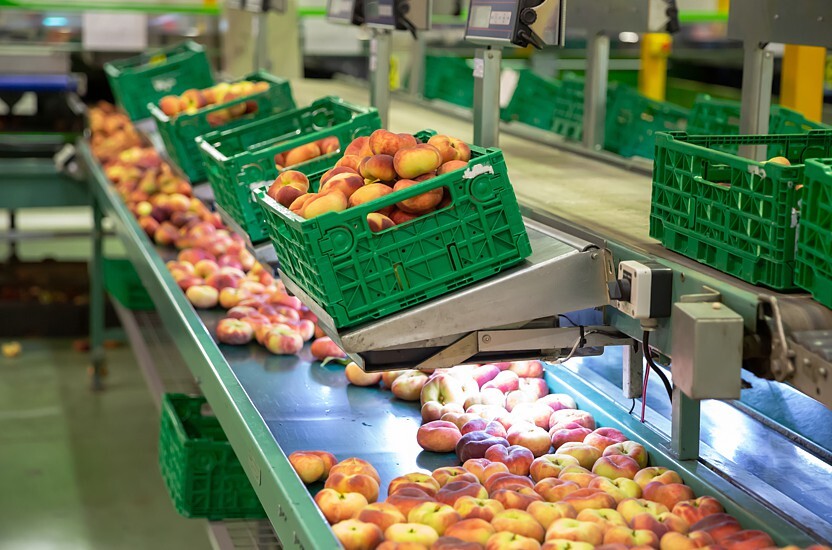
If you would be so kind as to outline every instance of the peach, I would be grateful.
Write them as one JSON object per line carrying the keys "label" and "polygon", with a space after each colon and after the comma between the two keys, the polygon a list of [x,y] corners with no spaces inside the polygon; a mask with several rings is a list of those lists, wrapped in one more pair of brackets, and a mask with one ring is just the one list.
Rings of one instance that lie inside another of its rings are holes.
{"label": "peach", "polygon": [[439,483],[440,488],[451,482],[458,481],[467,481],[473,483],[479,483],[476,477],[460,466],[450,466],[435,469],[431,474],[434,479]]}
{"label": "peach", "polygon": [[[286,323],[298,333],[304,342],[308,342],[314,337],[315,331],[315,324],[309,320],[302,319],[298,321],[290,321]],[[371,376],[369,372],[367,376]]]}
{"label": "peach", "polygon": [[[393,192],[392,188],[382,183],[371,183],[365,185],[350,196],[349,203],[349,207],[355,207],[369,202],[389,194]],[[380,208],[377,212],[386,215],[390,214],[393,208],[393,206]]]}
{"label": "peach", "polygon": [[[390,389],[392,385],[396,378],[408,371],[405,370],[393,370],[389,371],[382,372],[382,383],[385,388]],[[434,420],[440,418],[431,418]]]}
{"label": "peach", "polygon": [[450,506],[443,504],[434,502],[432,503],[423,503],[410,510],[408,514],[408,523],[416,523],[432,527],[438,535],[442,536],[448,527],[461,520],[460,515]]}
{"label": "peach", "polygon": [[537,540],[507,531],[502,531],[496,533],[490,537],[485,546],[485,550],[538,550],[542,547]]}
{"label": "peach", "polygon": [[437,148],[428,144],[419,144],[414,146],[399,149],[394,156],[394,165],[396,173],[403,179],[411,179],[429,172],[434,171],[440,167],[442,163],[442,158],[441,154]]}
{"label": "peach", "polygon": [[214,307],[218,304],[219,292],[216,288],[208,285],[196,285],[187,288],[186,295],[188,299],[194,307],[202,309],[209,309]]}
{"label": "peach", "polygon": [[165,246],[173,244],[176,240],[178,236],[178,229],[174,225],[167,221],[164,221],[159,224],[154,233],[154,242],[159,245]]}
{"label": "peach", "polygon": [[389,540],[384,540],[375,550],[427,550],[430,548],[423,544],[415,542],[397,542]]}
{"label": "peach", "polygon": [[603,540],[604,544],[624,544],[629,547],[636,546],[646,546],[658,548],[659,544],[659,538],[654,532],[643,529],[634,529],[624,526],[616,526],[609,529],[605,534]]}
{"label": "peach", "polygon": [[619,442],[626,441],[626,437],[619,430],[612,428],[599,428],[595,430],[585,438],[584,443],[591,445],[597,448],[602,452],[609,446]]}
{"label": "peach", "polygon": [[336,191],[338,191],[348,199],[358,190],[364,186],[364,181],[358,174],[344,173],[331,176],[326,183],[322,185],[319,191],[320,194],[327,194]]}
{"label": "peach", "polygon": [[172,95],[168,95],[163,97],[159,100],[159,107],[168,117],[172,117],[178,114],[181,110],[180,99],[178,96]]}
{"label": "peach", "polygon": [[587,521],[597,523],[602,526],[605,532],[612,527],[617,526],[627,527],[628,525],[621,515],[614,508],[604,508],[598,509],[586,508],[577,513],[575,519],[582,521]]}
{"label": "peach", "polygon": [[682,479],[675,471],[662,467],[647,467],[639,471],[633,478],[643,489],[648,484],[652,482],[671,483],[682,483]]}
{"label": "peach", "polygon": [[695,495],[691,488],[681,483],[669,483],[665,484],[657,481],[654,481],[643,487],[643,498],[665,505],[670,511],[677,503],[694,499]]}
{"label": "peach", "polygon": [[[474,414],[468,413],[448,412],[443,414],[440,420],[448,421],[454,424],[461,429],[461,427],[472,420],[480,418]],[[427,383],[430,383],[430,378]]]}
{"label": "peach", "polygon": [[657,516],[662,513],[669,512],[668,508],[662,504],[654,502],[641,498],[629,498],[623,500],[615,506],[616,510],[621,514],[629,524],[637,514],[648,513]]}
{"label": "peach", "polygon": [[580,466],[571,465],[564,468],[558,476],[558,478],[567,481],[571,481],[577,483],[582,488],[588,488],[590,483],[599,476]]}
{"label": "peach", "polygon": [[463,497],[468,496],[480,499],[487,499],[489,496],[487,490],[478,482],[466,480],[460,481],[452,481],[445,484],[436,494],[436,500],[441,503],[453,506],[458,499]]}
{"label": "peach", "polygon": [[340,174],[349,174],[358,175],[357,171],[347,166],[335,166],[329,170],[324,173],[321,177],[319,181],[319,188],[322,188],[327,182],[330,178]]}
{"label": "peach", "polygon": [[628,456],[611,454],[606,456],[601,456],[595,463],[592,468],[592,472],[600,476],[606,477],[610,479],[625,478],[632,479],[639,470],[639,464],[632,458]]}
{"label": "peach", "polygon": [[[511,413],[515,417],[526,421],[536,425],[544,430],[548,429],[549,425],[549,418],[551,414],[551,409],[543,404],[534,402],[530,403],[521,403],[515,406]],[[550,444],[549,437],[547,434],[547,440]]]}
{"label": "peach", "polygon": [[367,506],[358,512],[355,518],[366,523],[371,523],[377,526],[383,531],[391,525],[398,523],[404,523],[407,521],[405,516],[394,506],[386,502],[376,502]]}
{"label": "peach", "polygon": [[721,544],[722,539],[742,530],[742,528],[738,520],[729,514],[723,513],[719,513],[709,515],[690,526],[690,532],[702,531],[706,532],[713,538],[716,543]]}
{"label": "peach", "polygon": [[270,186],[267,191],[267,195],[283,206],[290,207],[296,199],[307,193],[309,188],[309,182],[305,175],[300,172],[290,170],[282,172]]}
{"label": "peach", "polygon": [[553,478],[546,478],[536,483],[534,489],[546,502],[559,502],[569,494],[577,491],[582,488],[576,483],[570,481]]}
{"label": "peach", "polygon": [[578,427],[574,428],[565,428],[553,429],[550,433],[550,439],[553,447],[556,451],[565,443],[572,442],[583,443],[584,439],[592,432],[588,428],[582,427]]}
{"label": "peach", "polygon": [[464,519],[478,518],[489,522],[498,514],[504,510],[503,505],[497,500],[482,498],[477,498],[470,496],[462,496],[453,504],[454,508],[460,515]]}
{"label": "peach", "polygon": [[579,464],[578,460],[573,456],[552,454],[544,454],[533,461],[530,467],[530,474],[532,479],[536,482],[538,482],[545,478],[550,478],[557,477],[566,466]]}
{"label": "peach", "polygon": [[300,196],[292,202],[289,206],[290,211],[291,211],[299,216],[304,217],[306,207],[314,200],[318,198],[318,193],[307,193]]}
{"label": "peach", "polygon": [[453,161],[457,161],[468,162],[471,157],[471,151],[469,146],[461,140],[445,135],[434,135],[428,140],[428,144],[433,145],[439,151],[442,156],[442,162],[447,163]]}
{"label": "peach", "polygon": [[368,475],[359,473],[351,474],[331,471],[325,483],[325,488],[330,488],[343,493],[360,493],[371,503],[377,500],[379,492],[379,484],[374,478]]}
{"label": "peach", "polygon": [[307,484],[322,480],[327,478],[331,468],[335,463],[335,457],[328,452],[320,451],[297,451],[290,454],[288,458],[291,464],[303,482]]}
{"label": "peach", "polygon": [[[396,203],[396,207],[402,211],[410,214],[419,215],[432,211],[442,200],[444,192],[444,188],[438,187],[427,191],[414,197],[402,200]],[[399,179],[392,188],[394,192],[403,190],[419,184],[420,183],[411,179]]]}
{"label": "peach", "polygon": [[599,489],[609,494],[615,499],[616,503],[620,503],[623,500],[629,498],[641,498],[642,494],[642,490],[640,486],[631,479],[623,478],[610,479],[606,477],[599,476],[590,482],[589,488]]}
{"label": "peach", "polygon": [[573,506],[577,512],[586,509],[597,509],[616,508],[616,503],[613,497],[599,489],[583,488],[564,497],[563,502],[567,502]]}
{"label": "peach", "polygon": [[[236,308],[242,300],[250,297],[251,296],[249,292],[237,288],[229,287],[225,287],[220,290],[218,299],[219,305],[225,309],[231,310]],[[228,317],[231,317],[230,312]]]}
{"label": "peach", "polygon": [[421,408],[423,422],[428,422],[434,420],[440,420],[446,413],[455,413],[459,414],[464,413],[462,406],[457,403],[447,403],[443,404],[438,401],[426,401]]}
{"label": "peach", "polygon": [[531,464],[535,458],[532,452],[527,448],[516,445],[505,446],[497,444],[487,449],[483,457],[494,462],[501,462],[507,465],[510,473],[523,476],[528,475]]}
{"label": "peach", "polygon": [[487,388],[485,389],[481,389],[479,392],[472,395],[467,399],[464,405],[466,409],[471,406],[476,404],[489,405],[505,409],[506,399],[505,393],[496,388]]}
{"label": "peach", "polygon": [[434,502],[433,497],[429,496],[425,491],[415,487],[402,487],[394,493],[388,495],[386,502],[393,505],[406,517],[410,510],[423,503],[428,502]]}
{"label": "peach", "polygon": [[596,461],[601,457],[601,453],[597,448],[584,443],[572,442],[568,442],[562,444],[557,450],[557,454],[572,456],[577,459],[580,466],[587,469],[591,469]]}
{"label": "peach", "polygon": [[548,434],[545,430],[537,426],[531,425],[524,426],[518,425],[507,431],[507,439],[511,446],[515,445],[523,447],[531,451],[532,455],[536,458],[544,455],[550,450],[551,444]]}
{"label": "peach", "polygon": [[376,154],[376,155],[362,159],[358,170],[360,175],[366,180],[373,181],[379,181],[389,183],[395,181],[397,175],[393,164],[393,156],[386,154]]}
{"label": "peach", "polygon": [[368,462],[362,459],[355,457],[351,457],[335,464],[330,470],[330,474],[340,473],[349,474],[363,474],[369,476],[374,479],[376,483],[380,483],[380,477],[376,469]]}
{"label": "peach", "polygon": [[322,337],[315,340],[310,347],[310,351],[315,359],[320,361],[332,357],[341,359],[346,358],[346,353],[334,342],[328,337]]}
{"label": "peach", "polygon": [[662,536],[660,542],[660,550],[690,550],[713,545],[715,541],[710,535],[703,531],[692,532],[688,535],[671,531]]}
{"label": "peach", "polygon": [[264,345],[269,352],[278,355],[288,355],[297,354],[303,347],[303,340],[300,335],[285,324],[279,324],[270,328],[263,337]]}
{"label": "peach", "polygon": [[463,465],[463,468],[477,477],[480,483],[484,483],[487,478],[496,473],[503,472],[508,472],[508,468],[505,464],[498,462],[493,462],[484,458],[468,459]]}
{"label": "peach", "polygon": [[674,531],[684,533],[689,532],[689,524],[680,517],[668,512],[656,515],[645,513],[637,514],[630,522],[630,526],[634,529],[645,529],[654,532],[660,540],[668,531]]}
{"label": "peach", "polygon": [[388,494],[393,494],[405,487],[414,487],[418,488],[433,498],[434,498],[440,487],[439,482],[429,474],[420,472],[413,472],[393,479],[388,486]]}
{"label": "peach", "polygon": [[468,163],[464,161],[458,160],[452,160],[442,164],[437,171],[437,175],[441,175],[465,168],[467,167]]}
{"label": "peach", "polygon": [[345,376],[350,384],[358,386],[373,386],[378,384],[381,380],[381,373],[368,373],[366,372],[354,362],[349,362],[345,368]]}
{"label": "peach", "polygon": [[538,522],[533,515],[525,511],[517,509],[510,509],[496,515],[491,522],[492,527],[498,532],[509,532],[533,539],[539,542],[543,541],[545,534],[545,530]]}
{"label": "peach", "polygon": [[356,519],[347,519],[333,525],[332,529],[335,535],[345,550],[373,550],[383,541],[383,532],[378,526],[371,523],[366,523]]}
{"label": "peach", "polygon": [[389,215],[390,219],[397,225],[401,225],[419,217],[419,215],[407,213],[397,208],[393,208],[392,212]]}
{"label": "peach", "polygon": [[[465,408],[467,413],[476,415],[488,421],[494,421],[500,423],[504,431],[506,427],[498,419],[506,417],[510,414],[503,407],[498,405],[478,404],[472,404]],[[480,396],[482,396],[484,392],[480,392]],[[500,391],[495,389],[495,393]],[[470,399],[465,401],[468,403]]]}
{"label": "peach", "polygon": [[690,529],[690,523],[682,517],[670,512],[658,514],[657,518],[660,523],[665,526],[668,530],[683,533],[688,533]]}
{"label": "peach", "polygon": [[554,411],[550,417],[550,428],[562,424],[573,422],[591,430],[595,430],[595,421],[591,414],[585,411],[574,409],[562,409]]}
{"label": "peach", "polygon": [[344,156],[355,155],[361,158],[371,156],[373,155],[372,151],[369,145],[369,136],[362,136],[356,138],[348,145],[344,151]]}
{"label": "peach", "polygon": [[439,537],[438,533],[431,526],[418,523],[400,523],[389,526],[384,533],[384,537],[386,541],[410,543],[417,543],[421,544],[425,547],[429,547],[437,541]]}
{"label": "peach", "polygon": [[419,400],[422,388],[429,378],[425,373],[417,370],[407,370],[396,378],[391,385],[391,392],[398,398],[407,401],[414,401]]}
{"label": "peach", "polygon": [[492,364],[487,364],[476,367],[471,373],[471,375],[478,384],[480,388],[486,383],[492,380],[501,372],[499,368]]}
{"label": "peach", "polygon": [[703,496],[693,500],[683,501],[678,503],[672,508],[672,512],[686,520],[690,525],[710,515],[724,512],[724,508],[718,500],[710,496]]}
{"label": "peach", "polygon": [[312,142],[294,148],[284,153],[285,159],[285,166],[293,166],[321,156],[322,153],[320,148],[317,143]]}
{"label": "peach", "polygon": [[340,212],[346,209],[348,205],[346,196],[338,190],[333,190],[325,194],[320,194],[303,207],[303,218],[309,219],[332,212]]}
{"label": "peach", "polygon": [[476,542],[466,541],[453,536],[443,535],[436,540],[430,548],[430,550],[482,550],[483,546]]}
{"label": "peach", "polygon": [[375,212],[368,214],[367,219],[368,225],[371,231],[375,233],[390,229],[396,225],[393,220],[382,214],[376,213]]}
{"label": "peach", "polygon": [[543,501],[535,501],[530,504],[526,510],[530,514],[541,524],[544,529],[548,528],[555,520],[563,518],[574,518],[578,515],[576,511],[570,504],[563,502],[559,502],[555,503]]}
{"label": "peach", "polygon": [[643,445],[633,441],[624,441],[610,445],[604,449],[603,456],[618,455],[628,456],[636,461],[640,468],[644,468],[647,466],[648,454]]}
{"label": "peach", "polygon": [[517,405],[524,403],[531,403],[535,402],[537,398],[533,395],[518,389],[505,394],[505,407],[507,411],[512,412]]}
{"label": "peach", "polygon": [[569,540],[579,542],[585,542],[596,546],[602,544],[604,536],[603,528],[596,523],[567,518],[562,518],[554,521],[546,530],[545,537],[547,541],[553,539]]}
{"label": "peach", "polygon": [[249,343],[253,338],[254,332],[251,326],[246,323],[236,319],[228,318],[219,321],[217,325],[217,338],[220,343],[231,345],[244,345]]}
{"label": "peach", "polygon": [[472,458],[486,458],[486,451],[493,446],[498,445],[505,447],[509,446],[508,441],[504,438],[493,436],[485,432],[471,432],[462,436],[456,447],[456,454],[460,461],[464,462]]}
{"label": "peach", "polygon": [[342,493],[330,488],[325,488],[317,493],[314,500],[329,523],[334,524],[353,517],[362,509],[368,505],[367,499],[361,493]]}
{"label": "peach", "polygon": [[773,539],[765,532],[758,530],[743,530],[718,540],[719,544],[728,550],[755,550],[775,546]]}
{"label": "peach", "polygon": [[336,162],[335,167],[346,167],[351,169],[357,174],[361,161],[364,157],[353,154],[346,154]]}
{"label": "peach", "polygon": [[490,537],[496,532],[493,526],[487,521],[477,518],[469,518],[457,522],[448,527],[445,531],[445,536],[454,537],[465,542],[474,542],[484,546]]}
{"label": "peach", "polygon": [[398,133],[397,135],[399,138],[400,148],[413,146],[417,145],[422,142],[414,136],[408,133]]}
{"label": "peach", "polygon": [[204,107],[206,105],[206,101],[204,95],[201,90],[195,89],[188,89],[180,95],[180,111],[189,111],[193,112]]}
{"label": "peach", "polygon": [[527,487],[516,487],[510,488],[498,489],[491,492],[490,497],[501,502],[506,509],[515,509],[526,510],[532,502],[543,501],[543,498],[534,491],[534,489]]}
{"label": "peach", "polygon": [[544,372],[543,365],[540,361],[515,361],[510,364],[509,370],[516,373],[520,378],[541,378]]}
{"label": "peach", "polygon": [[[594,545],[583,542],[560,539],[549,539],[542,545],[541,550],[592,550],[596,548]],[[607,548],[603,550],[618,550],[616,549],[611,549]]]}
{"label": "peach", "polygon": [[[521,377],[519,381],[519,390],[533,396],[537,400],[547,395],[549,391],[547,383],[541,378],[527,378]],[[537,405],[547,407],[550,416],[552,411],[550,407],[544,403],[541,403]],[[550,428],[547,421],[546,429]]]}
{"label": "peach", "polygon": [[454,451],[457,443],[462,436],[458,427],[452,423],[439,420],[425,423],[417,430],[417,443],[425,450],[435,452],[450,452]]}
{"label": "peach", "polygon": [[322,154],[327,154],[337,152],[340,148],[340,142],[336,136],[329,136],[319,140],[316,142]]}
{"label": "peach", "polygon": [[369,137],[368,143],[373,155],[387,155],[392,157],[397,152],[401,145],[401,140],[397,134],[384,129],[377,129]]}
{"label": "peach", "polygon": [[520,475],[513,474],[509,472],[497,472],[487,478],[484,485],[490,494],[498,490],[504,489],[534,488],[533,482],[528,477]]}

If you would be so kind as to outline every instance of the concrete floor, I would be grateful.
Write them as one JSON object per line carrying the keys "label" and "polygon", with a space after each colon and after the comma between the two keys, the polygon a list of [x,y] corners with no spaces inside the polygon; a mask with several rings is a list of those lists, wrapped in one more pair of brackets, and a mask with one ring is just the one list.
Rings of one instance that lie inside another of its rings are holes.
{"label": "concrete floor", "polygon": [[158,416],[129,347],[107,351],[110,370],[107,390],[94,394],[87,388],[87,355],[73,351],[69,340],[23,340],[23,353],[16,359],[0,358],[0,543],[2,550],[150,548],[157,550],[186,548],[193,549],[209,548],[205,521],[184,519],[175,513],[159,473],[157,462]]}

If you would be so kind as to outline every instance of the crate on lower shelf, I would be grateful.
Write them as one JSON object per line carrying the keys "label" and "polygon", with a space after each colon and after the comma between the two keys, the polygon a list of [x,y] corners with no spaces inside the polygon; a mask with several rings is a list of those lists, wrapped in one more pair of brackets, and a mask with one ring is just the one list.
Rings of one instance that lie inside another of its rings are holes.
{"label": "crate on lower shelf", "polygon": [[[692,135],[740,135],[740,126],[741,106],[740,102],[713,98],[705,93],[697,97],[691,110],[686,131]],[[824,124],[810,121],[797,111],[773,104],[771,108],[769,123],[769,134],[778,135],[806,133],[812,130],[824,130],[832,128]],[[720,149],[732,153],[737,153],[738,145],[731,143],[720,144]],[[770,148],[768,154],[769,158],[780,155],[777,148]]]}
{"label": "crate on lower shelf", "polygon": [[199,89],[209,87],[215,83],[207,57],[202,46],[192,41],[188,41],[165,49],[150,51],[137,56],[106,63],[104,69],[117,103],[134,121],[150,117],[147,105],[155,102],[167,95],[178,95],[190,88]]}
{"label": "crate on lower shelf", "polygon": [[605,149],[625,157],[641,157],[653,160],[655,151],[655,137],[657,133],[662,132],[685,130],[689,111],[673,104],[648,98],[628,86],[620,85],[616,91],[608,108],[605,126]]}
{"label": "crate on lower shelf", "polygon": [[264,518],[266,515],[254,490],[216,417],[205,413],[206,401],[205,397],[193,397],[181,394],[165,394],[162,408],[159,447],[159,462],[162,475],[176,510],[182,515],[189,518],[206,518],[212,520],[254,518]]}
{"label": "crate on lower shelf", "polygon": [[[806,135],[762,136],[692,136],[682,132],[658,135],[654,165],[650,225],[650,236],[661,241],[665,247],[753,284],[760,284],[779,290],[794,290],[796,234],[801,186],[804,180],[804,163],[807,159],[832,157],[832,131],[813,131]],[[719,150],[726,146],[736,147],[742,145],[775,145],[793,165],[787,166],[770,162],[757,162]]]}
{"label": "crate on lower shelf", "polygon": [[[411,187],[341,212],[331,212],[305,221],[267,196],[263,187],[254,192],[264,213],[271,239],[284,272],[327,312],[339,328],[356,325],[386,316],[486,278],[520,262],[531,253],[531,247],[501,151],[493,148],[485,149],[471,145],[472,157],[467,168],[429,179]],[[377,233],[371,231],[367,222],[368,214],[394,205],[398,202],[443,187],[451,198],[446,207]],[[309,178],[313,189],[317,189],[321,173]],[[425,141],[433,132],[424,130],[416,136]]]}
{"label": "crate on lower shelf", "polygon": [[799,230],[797,257],[797,282],[800,287],[810,292],[814,299],[826,306],[832,308],[832,159],[813,159],[807,161],[805,167],[805,185]]}
{"label": "crate on lower shelf", "polygon": [[135,269],[129,260],[124,258],[111,258],[103,257],[103,271],[104,283],[106,291],[125,308],[137,311],[155,309],[154,304]]}
{"label": "crate on lower shelf", "polygon": [[[234,129],[267,117],[295,109],[295,105],[289,82],[261,70],[240,79],[256,82],[267,82],[271,85],[267,90],[203,108],[192,114],[181,113],[172,118],[167,116],[156,104],[148,104],[148,109],[154,118],[168,154],[171,159],[193,183],[204,181],[207,177],[206,168],[203,164],[196,138],[211,132]],[[236,106],[242,107],[244,113],[237,118],[229,119],[221,115]]]}
{"label": "crate on lower shelf", "polygon": [[424,72],[425,78],[423,96],[428,99],[439,99],[462,107],[473,108],[474,84],[473,69],[468,60],[464,58],[448,56],[426,56]]}
{"label": "crate on lower shelf", "polygon": [[275,179],[279,171],[275,163],[275,155],[296,147],[328,137],[336,137],[341,145],[338,152],[330,153],[290,167],[308,175],[330,168],[342,154],[342,150],[356,137],[367,136],[382,126],[377,109],[355,105],[336,97],[325,97],[314,101],[311,105],[249,123],[232,129],[207,134],[196,140],[217,204],[247,232],[252,242],[259,242],[269,238],[262,214],[251,193],[251,185]]}

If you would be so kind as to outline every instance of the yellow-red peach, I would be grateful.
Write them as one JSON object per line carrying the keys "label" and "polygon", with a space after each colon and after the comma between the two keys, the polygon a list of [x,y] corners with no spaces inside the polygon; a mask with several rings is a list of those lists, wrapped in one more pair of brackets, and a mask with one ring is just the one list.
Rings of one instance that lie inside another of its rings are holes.
{"label": "yellow-red peach", "polygon": [[510,509],[498,514],[492,519],[491,524],[497,532],[509,532],[533,539],[539,542],[543,541],[545,534],[545,530],[535,518],[529,513],[525,511],[517,509]]}
{"label": "yellow-red peach", "polygon": [[534,489],[542,498],[548,502],[559,502],[568,495],[577,491],[582,488],[578,484],[570,481],[562,480],[555,478],[546,478],[536,483]]}
{"label": "yellow-red peach", "polygon": [[713,545],[715,542],[709,534],[703,531],[693,532],[687,535],[680,533],[671,531],[662,536],[660,543],[660,550],[692,550]]}
{"label": "yellow-red peach", "polygon": [[[434,209],[442,199],[444,189],[439,187],[413,197],[400,201],[395,205],[402,211],[408,213],[417,215],[426,213]],[[393,191],[400,191],[419,184],[420,183],[410,179],[401,179],[394,184]]]}
{"label": "yellow-red peach", "polygon": [[435,452],[449,452],[454,451],[457,443],[462,436],[458,427],[453,423],[440,420],[425,423],[417,430],[417,442],[424,450]]}
{"label": "yellow-red peach", "polygon": [[600,476],[606,477],[610,479],[625,478],[632,479],[639,470],[639,464],[632,458],[628,456],[611,454],[613,455],[601,456],[595,463],[592,468],[592,472]]}
{"label": "yellow-red peach", "polygon": [[368,214],[367,219],[368,225],[371,231],[375,233],[380,232],[393,227],[396,225],[391,219],[384,215],[376,212]]}
{"label": "yellow-red peach", "polygon": [[340,473],[349,474],[362,474],[370,476],[378,483],[380,483],[380,476],[374,466],[365,460],[356,457],[352,457],[341,461],[334,465],[330,470],[330,474]]}
{"label": "yellow-red peach", "polygon": [[496,532],[493,526],[487,521],[477,518],[464,519],[453,524],[445,530],[445,536],[454,537],[463,541],[477,543],[481,545],[485,545],[490,537]]}
{"label": "yellow-red peach", "polygon": [[695,495],[691,488],[681,483],[669,483],[665,484],[660,482],[654,481],[643,487],[643,498],[664,504],[670,511],[677,503],[694,499]]}
{"label": "yellow-red peach", "polygon": [[439,536],[433,528],[427,525],[416,523],[401,523],[392,525],[385,530],[384,536],[387,542],[413,543],[421,545],[424,548],[428,548],[438,540]]}
{"label": "yellow-red peach", "polygon": [[322,187],[333,176],[346,173],[359,175],[357,171],[347,166],[336,166],[331,169],[325,172],[321,177],[319,181],[319,186]]}
{"label": "yellow-red peach", "polygon": [[458,499],[463,497],[468,496],[480,499],[487,499],[489,495],[486,489],[479,483],[466,480],[460,481],[453,481],[446,484],[436,493],[436,500],[441,503],[453,506]]}
{"label": "yellow-red peach", "polygon": [[434,502],[433,497],[429,496],[425,491],[415,487],[404,487],[389,495],[385,501],[395,506],[406,518],[411,509],[425,502]]}
{"label": "yellow-red peach", "polygon": [[596,546],[602,544],[604,535],[603,528],[598,524],[593,522],[579,521],[575,519],[567,518],[561,518],[553,522],[546,531],[545,536],[547,541],[553,539],[568,540],[588,543]]}
{"label": "yellow-red peach", "polygon": [[362,509],[368,505],[367,499],[361,493],[342,493],[333,489],[325,488],[317,493],[314,500],[325,517],[330,524],[334,524],[353,517]]}
{"label": "yellow-red peach", "polygon": [[360,493],[371,503],[377,501],[379,490],[379,485],[377,481],[369,475],[363,474],[347,474],[340,472],[331,472],[326,481],[325,488],[330,488],[343,493]]}
{"label": "yellow-red peach", "polygon": [[652,482],[669,483],[682,483],[682,479],[677,472],[668,469],[664,467],[647,467],[639,471],[633,478],[643,489],[647,484]]}
{"label": "yellow-red peach", "polygon": [[580,511],[575,518],[581,521],[593,522],[601,525],[605,532],[612,527],[617,526],[628,527],[627,523],[621,515],[613,508],[605,508],[597,509],[587,508]]}
{"label": "yellow-red peach", "polygon": [[326,194],[337,191],[344,195],[348,200],[353,194],[364,186],[364,182],[360,175],[348,173],[342,173],[333,176],[320,188],[319,193]]}
{"label": "yellow-red peach", "polygon": [[585,509],[595,509],[616,508],[616,503],[614,498],[601,490],[588,488],[582,488],[564,497],[563,501],[572,505],[578,513]]}
{"label": "yellow-red peach", "polygon": [[398,523],[404,523],[407,521],[405,516],[396,507],[389,503],[385,502],[376,502],[367,506],[358,512],[355,518],[366,523],[371,523],[379,527],[383,531],[391,525]]}
{"label": "yellow-red peach", "polygon": [[388,183],[392,182],[396,179],[397,175],[393,165],[393,157],[386,154],[377,154],[371,157],[367,157],[362,160],[359,166],[359,173],[365,180],[374,181],[379,181]]}
{"label": "yellow-red peach", "polygon": [[611,479],[600,476],[590,481],[589,488],[600,489],[609,494],[615,499],[616,504],[627,498],[641,498],[642,494],[642,490],[640,486],[631,479],[622,478]]}
{"label": "yellow-red peach", "polygon": [[356,138],[348,145],[344,151],[344,156],[353,155],[357,156],[361,158],[374,155],[369,145],[369,136],[361,136]]}
{"label": "yellow-red peach", "polygon": [[347,154],[336,162],[335,167],[347,167],[358,173],[359,166],[363,157],[353,154]]}
{"label": "yellow-red peach", "polygon": [[471,151],[469,146],[461,140],[445,135],[434,135],[428,140],[428,144],[433,145],[439,151],[442,156],[442,162],[445,163],[452,161],[460,161],[467,162],[471,157]]}
{"label": "yellow-red peach", "polygon": [[294,148],[284,153],[286,166],[293,166],[321,156],[322,152],[317,143],[312,142]]}
{"label": "yellow-red peach", "polygon": [[337,523],[332,526],[333,532],[345,550],[373,550],[383,541],[383,531],[376,525],[355,519],[348,519]]}
{"label": "yellow-red peach", "polygon": [[307,219],[311,219],[318,216],[332,212],[341,212],[347,208],[347,198],[339,191],[334,190],[325,194],[320,194],[306,205],[303,209],[303,216]]}
{"label": "yellow-red peach", "polygon": [[683,501],[678,503],[672,508],[672,512],[686,520],[690,525],[710,515],[724,512],[724,508],[718,500],[710,496],[703,496],[693,500]]}
{"label": "yellow-red peach", "polygon": [[513,488],[499,489],[490,493],[491,498],[500,502],[507,509],[515,509],[526,510],[532,502],[543,501],[543,497],[536,493],[533,488],[525,487],[517,487]]}
{"label": "yellow-red peach", "polygon": [[408,523],[416,523],[432,527],[438,535],[442,536],[447,528],[461,520],[460,515],[450,506],[436,502],[421,503],[408,512]]}
{"label": "yellow-red peach", "polygon": [[[363,186],[350,196],[349,207],[355,207],[387,195],[393,192],[392,188],[386,185],[379,183],[372,183]],[[387,216],[393,209],[392,205],[391,207],[380,208],[377,212]]]}
{"label": "yellow-red peach", "polygon": [[505,509],[503,505],[498,500],[483,498],[477,498],[469,496],[463,496],[454,503],[454,508],[460,515],[463,519],[478,518],[490,522],[496,515]]}
{"label": "yellow-red peach", "polygon": [[411,179],[417,177],[426,173],[434,171],[440,167],[442,163],[442,156],[438,149],[432,145],[426,144],[419,144],[414,146],[399,149],[394,156],[394,165],[396,173],[402,178],[407,179]]}
{"label": "yellow-red peach", "polygon": [[548,528],[555,520],[563,518],[576,518],[578,514],[576,510],[569,504],[564,502],[556,502],[537,501],[530,503],[526,510],[531,515],[541,524],[544,529]]}

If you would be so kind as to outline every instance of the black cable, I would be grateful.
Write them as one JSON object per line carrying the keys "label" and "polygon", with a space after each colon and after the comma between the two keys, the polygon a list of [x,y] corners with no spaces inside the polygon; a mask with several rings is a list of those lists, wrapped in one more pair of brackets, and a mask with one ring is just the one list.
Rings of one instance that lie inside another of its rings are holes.
{"label": "black cable", "polygon": [[628,410],[628,415],[630,415],[632,414],[634,410],[636,405],[636,401],[635,398],[632,398],[631,401],[631,407],[629,411]]}
{"label": "black cable", "polygon": [[672,401],[672,387],[667,377],[661,369],[655,364],[649,344],[649,331],[643,331],[643,344],[644,354],[650,369],[651,369],[659,376],[663,383],[668,394],[668,398]]}
{"label": "black cable", "polygon": [[571,318],[564,314],[558,314],[558,317],[561,317],[565,319],[574,326],[577,327],[579,326],[577,322],[576,324]]}

